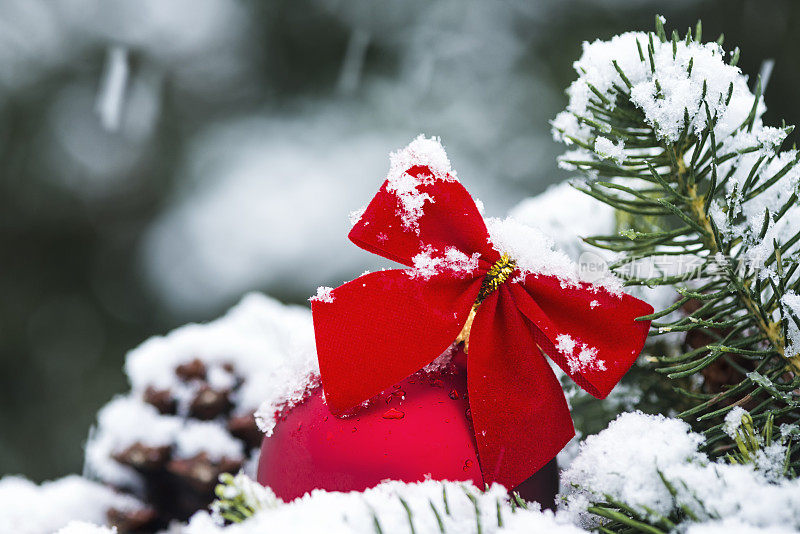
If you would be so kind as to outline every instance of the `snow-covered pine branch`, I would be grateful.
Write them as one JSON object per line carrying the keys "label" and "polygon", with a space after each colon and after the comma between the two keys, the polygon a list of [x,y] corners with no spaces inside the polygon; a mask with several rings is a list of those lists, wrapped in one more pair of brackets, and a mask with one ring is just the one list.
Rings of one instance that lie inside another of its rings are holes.
{"label": "snow-covered pine branch", "polygon": [[[739,49],[726,54],[721,41],[702,43],[701,25],[681,36],[675,31],[669,39],[658,16],[655,32],[632,32],[584,45],[582,56],[574,65],[579,78],[568,88],[569,105],[553,122],[553,137],[571,148],[559,159],[562,167],[582,171],[587,179],[576,186],[626,215],[627,227],[615,234],[589,238],[588,242],[613,252],[613,270],[630,285],[663,286],[676,290],[674,302],[652,315],[654,335],[686,333],[688,348],[682,354],[660,357],[660,371],[668,375],[685,392],[688,409],[679,414],[708,436],[704,446],[714,456],[725,454],[734,444],[723,431],[723,416],[736,405],[748,409],[759,428],[772,416],[777,424],[800,417],[800,399],[798,395],[800,360],[800,324],[798,256],[800,237],[800,207],[797,202],[800,173],[797,150],[779,148],[793,128],[764,126],[761,119],[765,109],[759,81],[752,85],[738,67]],[[702,383],[713,373],[725,375],[722,384]],[[798,467],[797,450],[792,450],[791,466]]]}

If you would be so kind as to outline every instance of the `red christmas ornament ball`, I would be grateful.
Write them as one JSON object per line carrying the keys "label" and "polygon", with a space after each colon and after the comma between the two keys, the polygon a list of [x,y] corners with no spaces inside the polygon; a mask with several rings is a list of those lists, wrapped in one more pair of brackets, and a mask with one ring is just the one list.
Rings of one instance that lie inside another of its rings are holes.
{"label": "red christmas ornament ball", "polygon": [[[346,417],[333,416],[324,402],[321,388],[317,388],[304,401],[279,415],[273,434],[263,440],[258,469],[258,482],[269,487],[284,501],[290,501],[315,489],[334,491],[360,491],[374,486],[387,479],[415,482],[429,477],[436,480],[469,481],[481,488],[483,484],[467,399],[466,375],[463,365],[451,364],[447,370],[412,375]],[[552,507],[558,484],[557,468],[554,460],[516,489],[524,499],[537,501],[546,507]],[[464,355],[460,351],[454,360],[463,363]]]}

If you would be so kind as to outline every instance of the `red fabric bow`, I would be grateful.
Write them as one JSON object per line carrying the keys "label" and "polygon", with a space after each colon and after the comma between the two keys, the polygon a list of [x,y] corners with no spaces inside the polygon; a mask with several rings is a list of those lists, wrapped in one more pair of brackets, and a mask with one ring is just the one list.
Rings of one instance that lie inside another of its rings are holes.
{"label": "red fabric bow", "polygon": [[[453,248],[477,260],[472,269],[443,269],[424,275],[408,269],[387,270],[366,274],[333,290],[329,295],[311,299],[322,385],[329,407],[336,413],[352,408],[427,365],[451,346],[468,318],[487,272],[502,256],[491,245],[486,226],[471,196],[453,176],[434,172],[428,166],[414,165],[403,176],[417,181],[415,187],[403,189],[387,179],[348,236],[358,247],[412,267],[415,257],[443,258]],[[651,306],[626,294],[618,295],[585,283],[565,284],[554,276],[531,274],[522,277],[518,269],[478,305],[471,330],[467,363],[468,395],[484,483],[498,482],[509,488],[517,486],[553,458],[575,434],[561,386],[539,348],[557,363],[579,386],[596,397],[604,398],[638,357],[651,323],[634,319],[654,312]]]}

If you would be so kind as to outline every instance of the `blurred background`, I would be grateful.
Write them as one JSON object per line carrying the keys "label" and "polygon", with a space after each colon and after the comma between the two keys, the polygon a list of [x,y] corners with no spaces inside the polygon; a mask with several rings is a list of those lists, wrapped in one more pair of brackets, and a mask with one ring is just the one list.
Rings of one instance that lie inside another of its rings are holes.
{"label": "blurred background", "polygon": [[581,43],[634,29],[651,30],[656,11],[681,32],[701,18],[707,39],[726,34],[726,48],[742,47],[741,68],[753,77],[767,60],[775,60],[767,91],[767,123],[799,122],[800,55],[796,54],[800,4],[793,0],[681,0],[668,3],[645,0],[436,0],[0,0],[0,474],[23,473],[37,481],[81,470],[83,442],[100,406],[128,387],[121,367],[127,350],[184,322],[213,319],[249,290],[262,290],[286,301],[302,302],[321,285],[336,285],[375,265],[374,257],[347,243],[348,213],[367,203],[387,173],[389,152],[403,146],[420,132],[441,137],[463,183],[485,203],[487,215],[500,216],[516,203],[567,177],[554,163],[561,149],[550,140],[548,121],[567,103],[562,91],[574,77],[571,64],[580,54]]}

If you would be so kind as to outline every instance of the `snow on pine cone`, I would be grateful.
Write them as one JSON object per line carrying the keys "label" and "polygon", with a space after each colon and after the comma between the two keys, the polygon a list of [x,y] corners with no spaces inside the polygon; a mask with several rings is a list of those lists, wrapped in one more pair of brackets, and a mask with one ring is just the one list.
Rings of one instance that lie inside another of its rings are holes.
{"label": "snow on pine cone", "polygon": [[207,324],[192,324],[181,327],[164,336],[150,338],[127,355],[125,369],[132,387],[129,393],[114,399],[101,409],[86,447],[86,468],[90,475],[118,489],[135,495],[148,505],[147,512],[111,508],[108,512],[108,521],[124,533],[165,527],[173,519],[183,520],[212,502],[214,488],[221,473],[253,472],[262,435],[256,424],[254,413],[264,403],[275,406],[303,395],[318,376],[310,311],[300,306],[287,306],[260,294],[250,294],[224,316]]}
{"label": "snow on pine cone", "polygon": [[0,478],[0,532],[19,534],[50,534],[54,532],[64,530],[65,534],[77,531],[66,527],[70,524],[75,525],[89,523],[105,523],[107,510],[114,508],[132,518],[142,519],[149,513],[139,500],[129,495],[121,494],[102,484],[77,475],[71,475],[58,479],[37,484],[20,476],[7,475]]}

